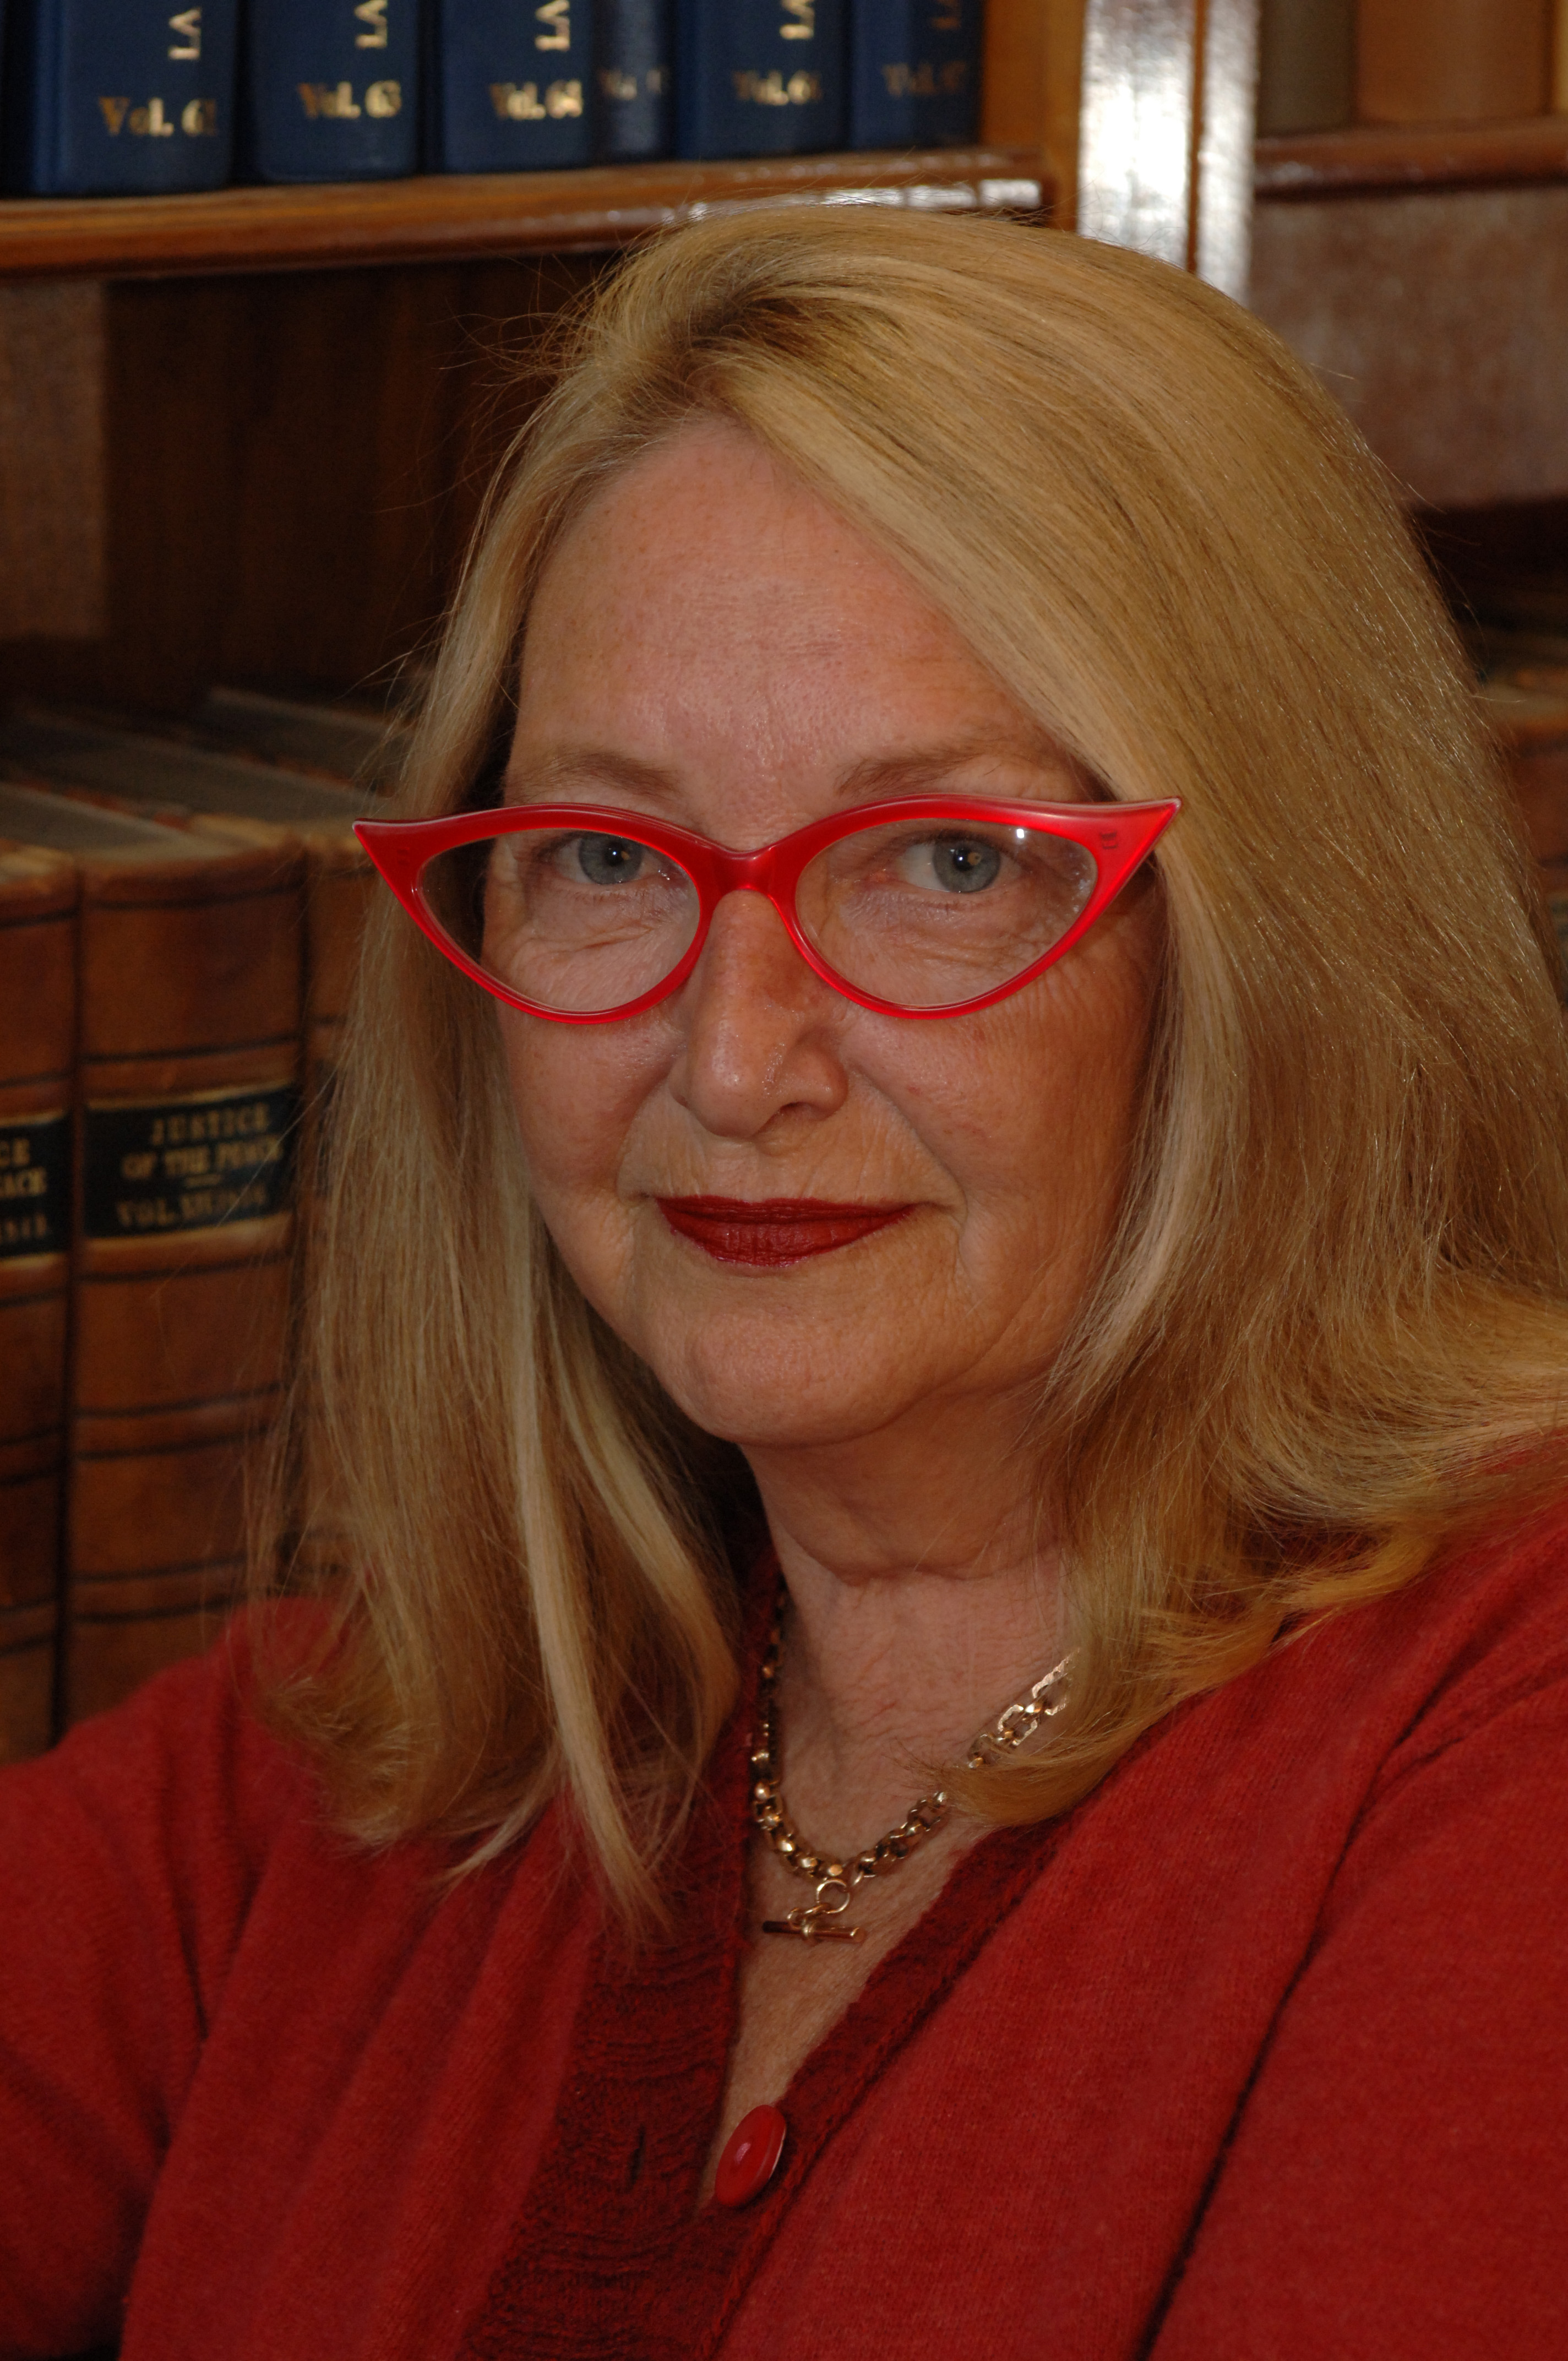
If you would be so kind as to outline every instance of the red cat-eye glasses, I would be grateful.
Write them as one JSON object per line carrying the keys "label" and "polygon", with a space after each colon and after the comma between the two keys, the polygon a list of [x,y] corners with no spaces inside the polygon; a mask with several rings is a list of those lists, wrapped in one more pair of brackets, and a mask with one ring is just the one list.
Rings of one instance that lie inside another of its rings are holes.
{"label": "red cat-eye glasses", "polygon": [[1179,801],[1046,805],[928,796],[878,802],[829,816],[748,853],[642,813],[609,807],[524,804],[419,821],[359,821],[356,831],[381,874],[425,935],[468,977],[511,1006],[561,1022],[587,1024],[633,1016],[677,990],[696,966],[718,905],[733,892],[759,892],[773,905],[800,955],[821,980],[864,1009],[904,1016],[942,1016],[980,1009],[1019,989],[1073,947],[1127,883],[1180,807]]}

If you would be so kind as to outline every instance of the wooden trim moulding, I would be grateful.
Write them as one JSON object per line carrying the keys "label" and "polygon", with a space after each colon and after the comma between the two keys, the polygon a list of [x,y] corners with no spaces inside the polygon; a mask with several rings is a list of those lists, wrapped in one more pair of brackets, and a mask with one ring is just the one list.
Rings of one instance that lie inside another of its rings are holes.
{"label": "wooden trim moulding", "polygon": [[1261,201],[1319,199],[1332,195],[1553,181],[1568,178],[1568,115],[1545,115],[1472,125],[1358,126],[1339,130],[1277,135],[1256,141],[1255,195]]}
{"label": "wooden trim moulding", "polygon": [[938,210],[1034,213],[1048,207],[1050,195],[1037,151],[992,147],[915,153],[813,156],[704,165],[681,162],[511,175],[433,176],[397,181],[289,187],[236,187],[200,195],[0,201],[0,278],[145,278],[445,260],[528,252],[608,249],[708,214],[779,203],[871,203]]}

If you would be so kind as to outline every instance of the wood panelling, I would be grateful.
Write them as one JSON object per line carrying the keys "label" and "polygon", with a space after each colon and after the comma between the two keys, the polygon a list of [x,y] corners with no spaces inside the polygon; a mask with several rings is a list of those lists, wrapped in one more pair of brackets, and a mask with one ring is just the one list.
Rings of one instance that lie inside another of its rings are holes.
{"label": "wood panelling", "polygon": [[990,0],[986,10],[981,134],[989,143],[1030,148],[1041,153],[1055,188],[1054,223],[1061,227],[1075,227],[1086,0]]}
{"label": "wood panelling", "polygon": [[1315,367],[1410,495],[1447,509],[1568,492],[1568,402],[1564,399],[1563,353],[1568,349],[1568,185],[1343,198],[1258,207],[1254,226],[1252,307]]}
{"label": "wood panelling", "polygon": [[543,324],[603,266],[587,259],[675,222],[764,203],[861,201],[934,208],[1037,210],[1041,194],[1039,157],[1026,147],[426,180],[305,189],[231,189],[199,197],[0,203],[0,687],[178,708],[212,680],[347,686],[380,674],[430,634],[447,598],[484,480],[542,383],[531,355]]}
{"label": "wood panelling", "polygon": [[981,86],[981,134],[987,141],[1036,150],[1042,148],[1046,15],[1039,0],[988,0],[984,17]]}
{"label": "wood panelling", "polygon": [[179,709],[212,680],[345,686],[375,679],[429,638],[449,594],[486,480],[540,390],[539,336],[606,262],[569,256],[511,263],[117,285],[107,291],[106,632],[95,647],[55,638],[0,648],[0,690],[84,697]]}
{"label": "wood panelling", "polygon": [[[1454,510],[1419,511],[1414,522],[1457,612],[1515,632],[1535,635],[1539,643],[1527,653],[1562,664],[1568,637],[1568,498],[1501,503]],[[1550,857],[1568,858],[1567,833]]]}
{"label": "wood panelling", "polygon": [[1553,0],[1356,0],[1356,115],[1366,123],[1449,123],[1528,115],[1543,112],[1551,102]]}
{"label": "wood panelling", "polygon": [[67,639],[93,638],[104,628],[106,606],[104,368],[105,299],[102,283],[90,281],[0,285],[0,639],[46,635]]}

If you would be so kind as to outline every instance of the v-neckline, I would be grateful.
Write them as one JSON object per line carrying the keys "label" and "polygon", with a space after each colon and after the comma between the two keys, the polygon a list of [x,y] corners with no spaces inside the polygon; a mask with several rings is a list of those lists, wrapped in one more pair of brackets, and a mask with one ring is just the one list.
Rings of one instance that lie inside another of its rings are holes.
{"label": "v-neckline", "polygon": [[633,1954],[608,1919],[596,1940],[562,2082],[554,2130],[491,2284],[460,2348],[461,2361],[602,2361],[609,2353],[647,2361],[703,2361],[716,2350],[756,2268],[824,2148],[892,2060],[945,1997],[1032,1882],[1059,1839],[1062,1823],[992,1831],[960,1856],[936,1898],[883,1959],[777,2099],[788,2126],[783,2158],[766,2190],[742,2209],[696,2203],[722,2105],[736,2025],[740,1965],[747,1944],[750,1746],[762,1654],[778,1575],[770,1552],[749,1586],[741,1695],[712,1756],[672,1882],[673,1937]]}

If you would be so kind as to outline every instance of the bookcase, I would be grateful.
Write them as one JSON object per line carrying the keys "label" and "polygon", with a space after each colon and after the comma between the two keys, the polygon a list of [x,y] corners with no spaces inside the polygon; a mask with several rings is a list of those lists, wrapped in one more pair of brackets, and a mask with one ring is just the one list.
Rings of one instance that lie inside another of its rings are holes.
{"label": "bookcase", "polygon": [[[433,638],[488,480],[543,383],[553,325],[629,244],[677,222],[753,204],[848,203],[1037,217],[1050,194],[1029,140],[893,155],[862,153],[225,190],[178,196],[0,201],[0,707],[94,707],[175,723],[214,683],[375,697]],[[0,1278],[0,1759],[26,1752],[216,1630],[243,1557],[243,1474],[275,1406],[303,1267],[313,1144],[341,999],[324,971],[351,941],[369,877],[343,866],[346,815],[307,807],[345,791],[296,779],[273,813],[251,801],[223,823],[244,845],[149,828],[179,807],[211,815],[161,761],[142,818],[133,796],[148,780],[49,768],[41,754],[24,772],[111,798],[115,817],[71,818],[67,861],[30,786],[0,783],[11,867],[0,950],[0,1017],[16,1054],[0,1062],[0,1206],[11,1251]],[[68,1126],[78,1202],[47,1251],[19,1246],[18,1189],[41,1181]],[[295,1182],[235,1221],[193,1210],[210,1167],[263,1179],[256,1141]],[[54,1528],[71,1642],[55,1653],[47,1586]],[[103,972],[115,931],[144,927],[122,982]],[[70,1030],[69,939],[77,939],[74,1052],[55,1037]],[[131,1166],[176,1196],[132,1203]],[[88,1218],[112,1150],[115,1204]],[[13,1018],[20,1006],[38,1012],[37,1051]],[[335,895],[348,924],[334,934],[323,915]],[[146,1235],[108,1235],[121,1217]]]}
{"label": "bookcase", "polygon": [[1325,373],[1416,501],[1440,513],[1498,509],[1498,548],[1551,547],[1568,486],[1568,406],[1558,393],[1568,307],[1568,115],[1461,126],[1378,126],[1251,140],[1257,0],[990,0],[982,148],[909,157],[811,157],[741,165],[662,165],[297,188],[236,188],[191,198],[0,202],[0,697],[28,690],[175,708],[211,678],[290,679],[337,689],[372,677],[419,641],[437,617],[488,467],[526,406],[529,360],[551,318],[629,241],[706,207],[846,198],[1032,210],[1054,181],[1057,221],[1187,262],[1242,296]]}
{"label": "bookcase", "polygon": [[1568,416],[1559,357],[1568,339],[1568,116],[1456,127],[1387,126],[1253,138],[1259,0],[989,0],[981,145],[925,154],[806,156],[734,164],[671,163],[139,198],[0,201],[0,695],[180,716],[214,683],[342,693],[382,686],[433,638],[488,477],[546,379],[552,326],[629,244],[680,221],[756,203],[862,203],[1014,214],[1135,246],[1201,273],[1253,306],[1327,376],[1417,503],[1419,521],[1460,597],[1506,573],[1568,577]]}

